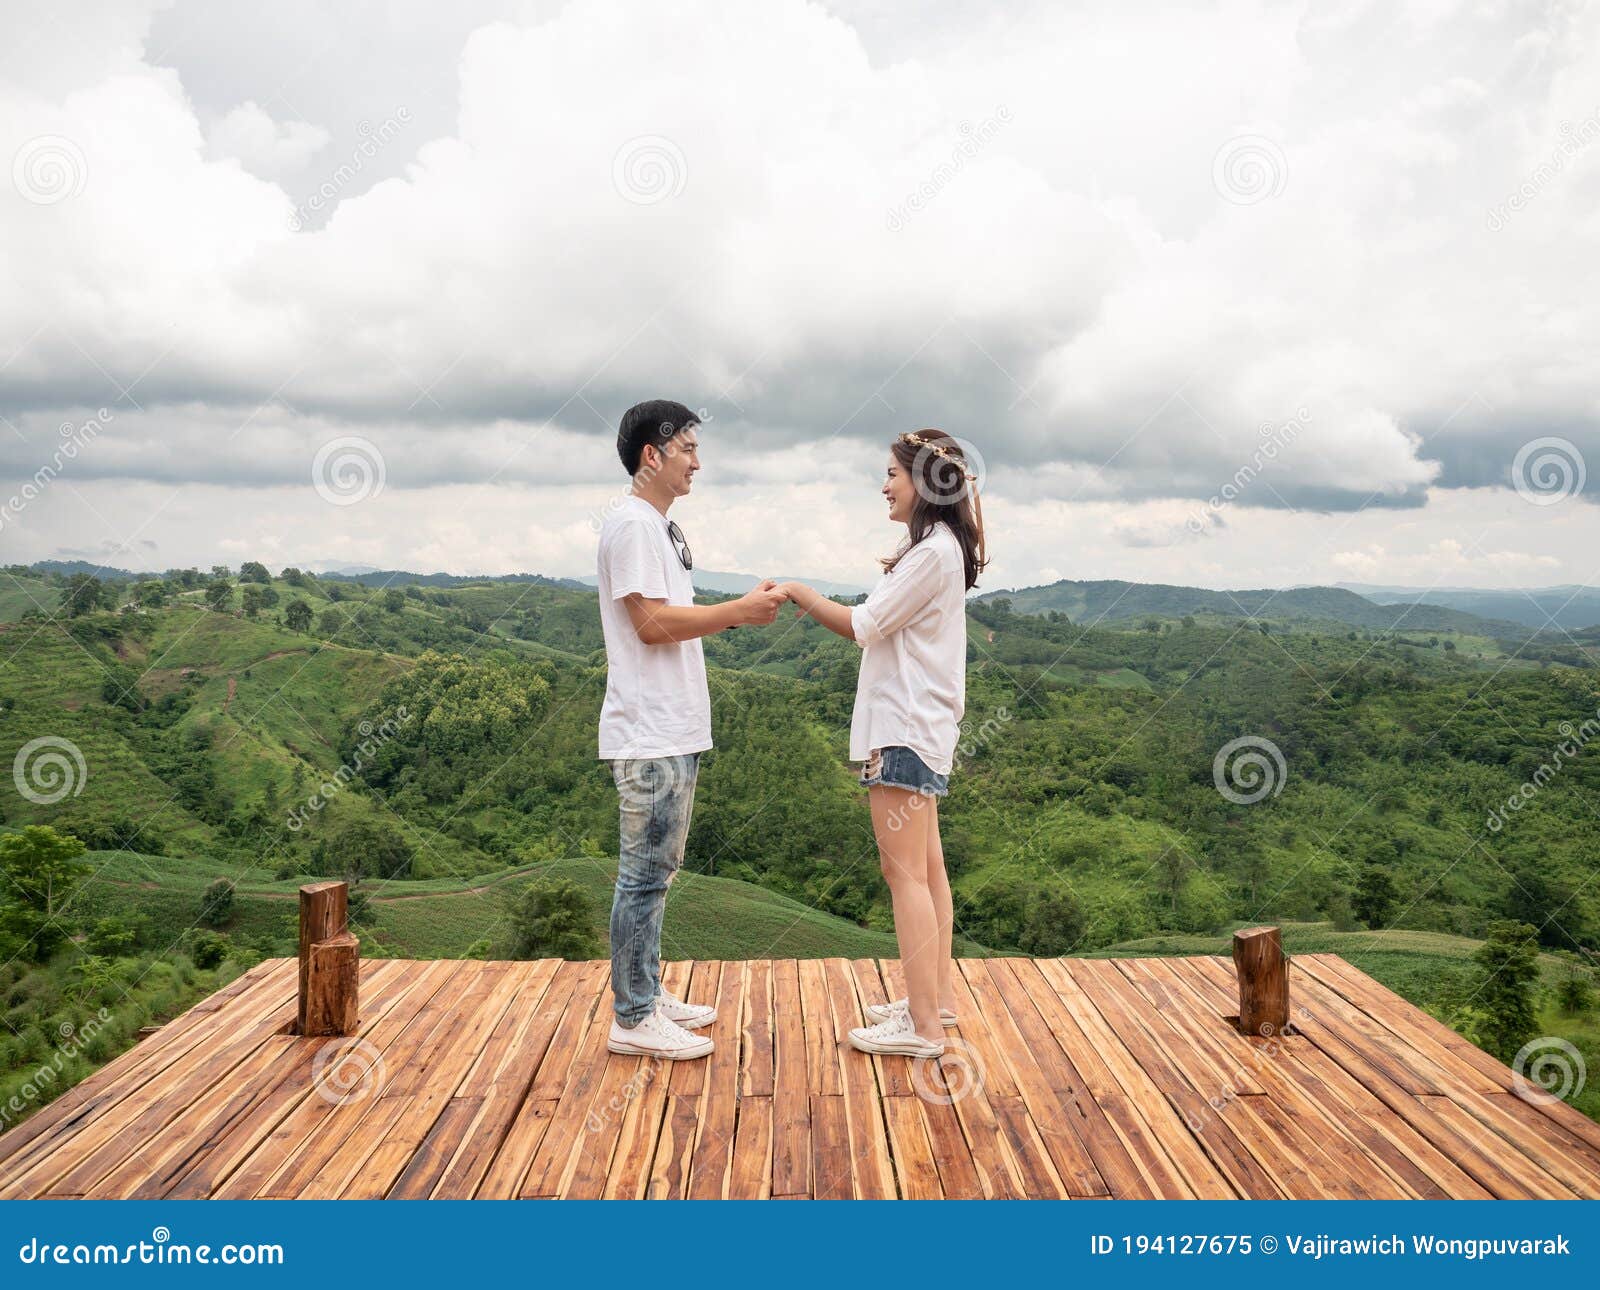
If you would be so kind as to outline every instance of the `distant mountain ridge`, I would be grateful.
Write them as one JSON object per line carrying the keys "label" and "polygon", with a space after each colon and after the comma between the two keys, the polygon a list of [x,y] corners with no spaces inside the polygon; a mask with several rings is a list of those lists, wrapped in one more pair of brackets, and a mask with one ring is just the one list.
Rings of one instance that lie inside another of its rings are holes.
{"label": "distant mountain ridge", "polygon": [[985,593],[979,600],[1009,599],[1016,612],[1039,614],[1057,610],[1081,625],[1146,616],[1174,618],[1193,613],[1235,617],[1263,617],[1301,621],[1334,621],[1365,629],[1437,630],[1479,634],[1501,639],[1524,639],[1529,633],[1529,625],[1515,620],[1491,618],[1439,605],[1395,602],[1383,604],[1339,587],[1318,586],[1283,589],[1247,589],[1222,591],[1168,584],[1147,584],[1119,580],[1085,581],[1064,580],[1045,586]]}
{"label": "distant mountain ridge", "polygon": [[1442,606],[1485,617],[1511,620],[1538,629],[1580,630],[1600,625],[1600,588],[1572,585],[1525,589],[1508,588],[1404,587],[1348,583],[1334,584],[1353,591],[1378,604],[1408,602]]}

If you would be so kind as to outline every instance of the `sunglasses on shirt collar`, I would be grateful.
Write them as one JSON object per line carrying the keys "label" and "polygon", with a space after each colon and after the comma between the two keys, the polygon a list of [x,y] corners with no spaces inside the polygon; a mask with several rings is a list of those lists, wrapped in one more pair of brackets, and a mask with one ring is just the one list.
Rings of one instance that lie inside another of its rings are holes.
{"label": "sunglasses on shirt collar", "polygon": [[668,520],[667,531],[682,564],[685,570],[692,570],[693,566],[692,555],[684,534],[675,521]]}

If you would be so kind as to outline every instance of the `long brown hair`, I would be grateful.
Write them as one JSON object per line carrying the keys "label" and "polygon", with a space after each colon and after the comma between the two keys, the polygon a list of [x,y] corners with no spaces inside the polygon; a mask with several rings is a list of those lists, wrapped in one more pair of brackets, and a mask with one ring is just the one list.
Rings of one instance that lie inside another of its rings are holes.
{"label": "long brown hair", "polygon": [[912,479],[917,496],[908,525],[908,539],[892,556],[879,558],[887,573],[942,520],[956,536],[963,552],[966,588],[975,587],[979,574],[988,562],[982,520],[976,452],[942,430],[924,429],[895,437],[890,446],[895,461]]}

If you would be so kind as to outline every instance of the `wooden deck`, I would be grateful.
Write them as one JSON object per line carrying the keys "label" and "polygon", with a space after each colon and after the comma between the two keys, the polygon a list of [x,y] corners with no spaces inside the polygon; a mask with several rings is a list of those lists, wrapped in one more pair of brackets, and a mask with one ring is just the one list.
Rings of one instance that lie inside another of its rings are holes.
{"label": "wooden deck", "polygon": [[284,1033],[295,1012],[296,961],[270,959],[183,1015],[0,1138],[0,1197],[1600,1197],[1600,1127],[1564,1104],[1519,1095],[1513,1073],[1334,955],[1291,959],[1295,1034],[1274,1043],[1240,1036],[1225,1018],[1238,1007],[1232,965],[1222,958],[1119,960],[964,960],[960,965],[961,1020],[943,1066],[861,1055],[837,1043],[866,1002],[901,994],[895,962],[829,960],[674,963],[666,985],[719,1008],[711,1059],[672,1065],[606,1054],[610,994],[605,963],[376,960],[362,963],[359,1036],[325,1041]]}

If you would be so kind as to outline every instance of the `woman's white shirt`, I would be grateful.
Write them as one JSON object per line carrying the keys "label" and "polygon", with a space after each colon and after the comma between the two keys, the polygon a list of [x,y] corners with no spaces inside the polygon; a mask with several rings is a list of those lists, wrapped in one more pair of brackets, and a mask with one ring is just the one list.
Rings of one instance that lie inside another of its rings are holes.
{"label": "woman's white shirt", "polygon": [[901,744],[913,750],[935,773],[949,774],[964,709],[966,647],[965,575],[962,548],[952,530],[942,521],[902,556],[893,570],[884,574],[865,602],[851,609],[853,636],[863,651],[851,727],[849,758],[865,762],[873,750]]}

